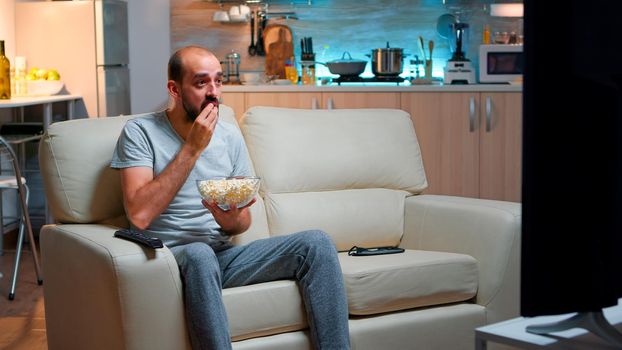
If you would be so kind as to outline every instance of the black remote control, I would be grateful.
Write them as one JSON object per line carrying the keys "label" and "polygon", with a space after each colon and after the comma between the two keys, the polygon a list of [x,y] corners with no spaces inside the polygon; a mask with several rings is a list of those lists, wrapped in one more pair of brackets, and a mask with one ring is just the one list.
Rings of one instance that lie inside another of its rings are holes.
{"label": "black remote control", "polygon": [[136,230],[128,229],[121,229],[115,232],[114,236],[132,241],[154,249],[163,247],[163,243],[159,238],[149,237],[140,232]]}

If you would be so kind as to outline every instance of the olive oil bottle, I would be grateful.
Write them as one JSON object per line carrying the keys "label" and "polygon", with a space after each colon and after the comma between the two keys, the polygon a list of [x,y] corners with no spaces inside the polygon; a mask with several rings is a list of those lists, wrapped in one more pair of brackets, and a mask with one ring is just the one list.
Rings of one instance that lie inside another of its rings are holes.
{"label": "olive oil bottle", "polygon": [[11,85],[10,81],[11,77],[10,67],[10,63],[9,59],[5,55],[5,50],[4,41],[0,39],[0,99],[11,99]]}

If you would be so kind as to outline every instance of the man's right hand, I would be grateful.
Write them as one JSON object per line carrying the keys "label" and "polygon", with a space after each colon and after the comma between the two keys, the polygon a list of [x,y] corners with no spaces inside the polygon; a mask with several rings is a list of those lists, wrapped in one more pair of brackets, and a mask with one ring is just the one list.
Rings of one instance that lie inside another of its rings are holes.
{"label": "man's right hand", "polygon": [[213,135],[218,119],[218,107],[211,103],[209,103],[196,118],[186,139],[187,144],[196,152],[200,153],[207,147]]}
{"label": "man's right hand", "polygon": [[234,205],[227,210],[224,210],[218,206],[215,202],[209,202],[203,199],[202,203],[212,214],[215,220],[226,234],[231,236],[243,233],[250,227],[251,221],[251,215],[249,209],[250,206],[256,202],[256,198],[253,199],[243,207],[238,208]]}

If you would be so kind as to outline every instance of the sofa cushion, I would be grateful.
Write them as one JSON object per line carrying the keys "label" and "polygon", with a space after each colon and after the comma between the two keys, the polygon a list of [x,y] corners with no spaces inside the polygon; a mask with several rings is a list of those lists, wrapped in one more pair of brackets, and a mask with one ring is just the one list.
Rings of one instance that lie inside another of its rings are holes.
{"label": "sofa cushion", "polygon": [[347,251],[353,246],[373,246],[398,245],[403,232],[404,222],[404,198],[410,193],[403,191],[375,188],[368,189],[297,193],[286,193],[266,194],[265,203],[271,235],[282,235],[309,229],[319,229],[325,231],[332,239],[339,251]]}
{"label": "sofa cushion", "polygon": [[477,262],[473,257],[462,254],[415,250],[407,250],[403,253],[386,255],[366,256],[349,256],[345,253],[338,253],[345,281],[350,315],[368,315],[412,308],[430,306],[467,300],[476,295],[478,284],[478,275]]}
{"label": "sofa cushion", "polygon": [[291,280],[282,280],[240,287],[223,289],[223,300],[227,313],[231,336],[233,341],[304,329],[308,327],[303,302],[297,284]]}
{"label": "sofa cushion", "polygon": [[242,118],[241,127],[257,174],[262,177],[262,191],[272,193],[311,192],[366,188],[386,188],[419,193],[427,187],[418,141],[409,114],[401,110],[383,109],[358,109],[312,110],[266,107],[251,107]]}

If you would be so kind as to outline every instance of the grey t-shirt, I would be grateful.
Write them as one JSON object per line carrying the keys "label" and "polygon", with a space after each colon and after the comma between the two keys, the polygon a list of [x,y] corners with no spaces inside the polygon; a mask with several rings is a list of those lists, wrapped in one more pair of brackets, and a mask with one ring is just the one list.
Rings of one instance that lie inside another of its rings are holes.
{"label": "grey t-shirt", "polygon": [[[223,233],[211,214],[202,204],[196,181],[216,176],[248,176],[252,174],[247,152],[239,129],[233,124],[219,121],[209,144],[200,156],[183,186],[163,213],[152,222],[145,232],[150,236],[157,237],[170,247],[199,241],[209,243],[215,250],[229,245],[230,238]],[[153,169],[154,177],[158,176],[176,156],[184,142],[171,125],[164,111],[129,120],[120,135],[111,162],[111,168],[148,167]]]}

